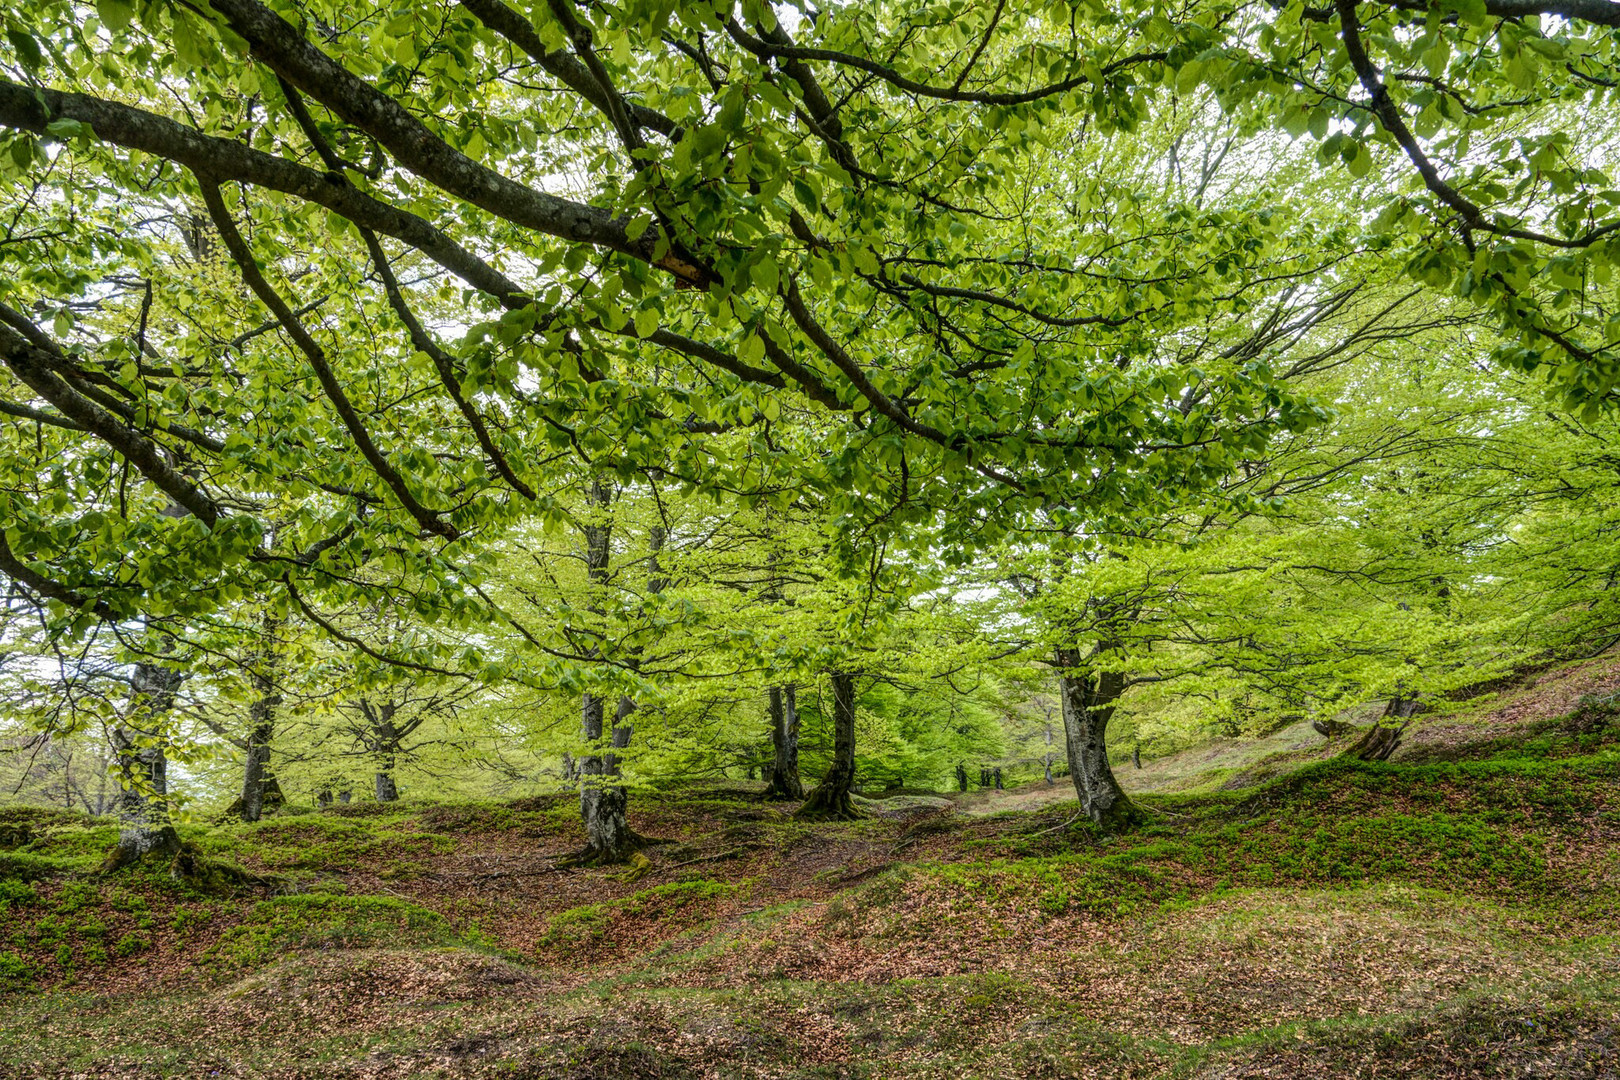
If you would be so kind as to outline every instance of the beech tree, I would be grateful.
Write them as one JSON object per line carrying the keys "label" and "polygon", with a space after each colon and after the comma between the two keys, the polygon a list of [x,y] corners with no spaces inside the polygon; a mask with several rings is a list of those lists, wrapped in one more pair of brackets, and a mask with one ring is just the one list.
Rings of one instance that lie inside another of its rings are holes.
{"label": "beech tree", "polygon": [[[377,4],[38,0],[6,18],[0,57],[0,359],[10,376],[0,389],[0,573],[67,637],[122,621],[183,642],[246,596],[371,659],[432,680],[587,682],[597,656],[552,664],[491,645],[482,629],[512,616],[484,585],[503,542],[571,519],[566,488],[582,474],[621,484],[656,474],[677,494],[784,510],[807,490],[824,502],[839,573],[852,574],[888,544],[920,546],[961,567],[1033,518],[1073,535],[1137,536],[1217,491],[1274,439],[1327,419],[1284,375],[1257,311],[1289,276],[1308,292],[1338,252],[1379,250],[1425,289],[1452,291],[1499,322],[1501,363],[1550,375],[1568,407],[1601,410],[1620,381],[1612,277],[1620,218],[1609,176],[1618,15],[1602,0],[1154,5],[880,2],[816,10],[746,4]],[[1275,189],[1223,205],[1088,166],[1137,154],[1168,179],[1187,169],[1184,141],[1143,156],[1140,134],[1211,97],[1245,139],[1313,138],[1322,175],[1342,175],[1372,215],[1324,213],[1298,226]],[[440,628],[397,648],[346,629],[338,613],[385,601]],[[1182,347],[1245,326],[1258,347],[1221,352]],[[1072,690],[1108,680],[1108,665],[1065,655]],[[638,702],[579,689],[586,734],[599,710]],[[1099,728],[1070,730],[1070,751],[1107,759]]]}

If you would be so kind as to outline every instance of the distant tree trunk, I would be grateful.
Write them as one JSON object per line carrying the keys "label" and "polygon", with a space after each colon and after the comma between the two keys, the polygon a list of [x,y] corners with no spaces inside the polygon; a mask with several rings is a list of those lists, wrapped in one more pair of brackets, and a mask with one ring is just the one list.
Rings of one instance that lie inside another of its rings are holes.
{"label": "distant tree trunk", "polygon": [[382,756],[381,767],[374,775],[374,786],[376,802],[385,803],[397,801],[399,797],[397,785],[393,773],[395,762],[394,757],[390,754]]}
{"label": "distant tree trunk", "polygon": [[1140,770],[1142,766],[1139,744],[1133,746],[1131,759],[1134,768]]}
{"label": "distant tree trunk", "polygon": [[955,768],[955,773],[959,791],[964,793],[968,791],[969,787],[969,779],[968,772],[964,764],[958,763]]}
{"label": "distant tree trunk", "polygon": [[1141,821],[1140,812],[1121,789],[1111,770],[1106,747],[1106,728],[1125,685],[1120,672],[1091,672],[1078,649],[1058,649],[1055,657],[1060,673],[1060,689],[1068,759],[1071,777],[1085,813],[1097,824],[1108,829],[1127,827]]}
{"label": "distant tree trunk", "polygon": [[277,690],[275,637],[280,621],[267,614],[263,622],[264,648],[256,658],[251,676],[256,696],[249,708],[249,725],[242,793],[239,802],[239,817],[246,822],[259,821],[267,803],[271,805],[283,801],[279,786],[269,768],[276,713],[281,700]]}
{"label": "distant tree trunk", "polygon": [[1422,711],[1423,707],[1417,696],[1407,697],[1398,692],[1388,703],[1380,719],[1367,729],[1359,740],[1344,753],[1362,761],[1386,761],[1400,745],[1402,736],[1414,717]]}
{"label": "distant tree trunk", "polygon": [[993,782],[995,790],[1004,790],[1001,768],[998,766],[993,768]]}
{"label": "distant tree trunk", "polygon": [[358,706],[368,725],[364,735],[364,744],[371,754],[376,765],[374,772],[374,792],[378,803],[398,801],[398,788],[394,774],[404,741],[410,729],[408,724],[403,732],[395,719],[400,703],[390,698],[378,705],[365,698],[358,700]]}
{"label": "distant tree trunk", "polygon": [[328,788],[323,788],[317,791],[317,803],[320,808],[324,809],[328,808],[332,805],[333,799],[332,791]]}
{"label": "distant tree trunk", "polygon": [[[579,761],[581,815],[587,838],[585,847],[570,857],[571,864],[589,866],[625,863],[649,842],[629,827],[627,816],[628,793],[619,779],[621,772],[618,751],[628,747],[634,727],[627,721],[637,706],[631,697],[621,695],[608,739],[610,750],[604,754],[600,748],[604,738],[605,703],[603,698],[588,692],[582,696],[582,733],[589,750]],[[593,478],[588,496],[601,516],[588,522],[584,529],[586,574],[593,587],[604,588],[608,585],[611,554],[612,521],[608,514],[615,493],[602,479]],[[668,583],[658,562],[666,537],[661,525],[650,529],[647,587],[649,594],[659,594]],[[590,610],[601,615],[601,607],[593,599]]]}
{"label": "distant tree trunk", "polygon": [[770,769],[767,797],[774,800],[796,800],[804,798],[804,788],[799,769],[799,731],[800,723],[796,705],[796,688],[790,684],[784,687],[770,687],[768,691],[768,709],[772,732],[773,758]]}
{"label": "distant tree trunk", "polygon": [[[606,865],[626,862],[645,845],[646,841],[629,827],[627,817],[627,794],[622,784],[616,782],[620,774],[618,754],[594,752],[580,758],[580,806],[588,843],[570,860],[580,865]],[[599,745],[604,736],[604,699],[586,692],[582,701],[582,727],[585,741],[592,746]],[[634,702],[622,696],[609,738],[613,749],[621,749],[628,745],[631,728],[623,723],[634,709]]]}
{"label": "distant tree trunk", "polygon": [[142,662],[135,665],[131,681],[131,693],[125,719],[114,730],[113,741],[122,788],[117,804],[121,827],[118,842],[106,861],[105,870],[115,870],[153,854],[170,859],[180,851],[180,841],[170,818],[167,797],[167,760],[160,718],[171,710],[185,675],[180,671],[157,663]]}
{"label": "distant tree trunk", "polygon": [[833,759],[825,776],[806,802],[796,811],[796,816],[855,819],[861,816],[854,806],[851,796],[856,770],[854,721],[855,717],[854,674],[839,671],[831,676],[833,704]]}
{"label": "distant tree trunk", "polygon": [[1046,721],[1043,731],[1045,745],[1047,749],[1043,759],[1044,782],[1049,786],[1055,783],[1052,769],[1053,757],[1051,750],[1054,739],[1053,727],[1051,721],[1051,707],[1045,707]]}
{"label": "distant tree trunk", "polygon": [[1339,736],[1354,730],[1354,725],[1331,717],[1318,717],[1311,720],[1311,727],[1330,741]]}

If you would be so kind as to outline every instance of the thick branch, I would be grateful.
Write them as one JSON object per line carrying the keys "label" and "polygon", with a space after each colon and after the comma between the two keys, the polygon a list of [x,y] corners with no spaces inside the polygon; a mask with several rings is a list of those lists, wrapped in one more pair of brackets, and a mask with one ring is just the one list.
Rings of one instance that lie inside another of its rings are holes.
{"label": "thick branch", "polygon": [[288,194],[324,207],[351,221],[412,246],[472,286],[512,305],[523,293],[517,285],[423,219],[366,195],[340,178],[252,148],[237,141],[209,136],[159,115],[118,103],[79,94],[27,87],[0,79],[0,125],[45,136],[51,122],[63,118],[89,125],[98,139],[128,149],[146,152],[208,175],[218,182],[237,181]]}
{"label": "thick branch", "polygon": [[[461,5],[492,31],[511,42],[528,55],[541,67],[604,113],[610,112],[609,102],[597,81],[579,60],[563,50],[547,51],[531,21],[499,0],[461,0]],[[680,128],[674,121],[653,109],[625,101],[630,120],[640,127],[656,131],[672,140],[677,138]]]}
{"label": "thick branch", "polygon": [[206,177],[200,177],[203,200],[225,245],[249,287],[275,316],[306,358],[352,439],[373,470],[389,487],[405,508],[424,530],[454,541],[460,534],[455,527],[421,504],[410,491],[403,478],[376,446],[347,396],[326,358],[325,352],[263,275],[225,206],[218,187]]}
{"label": "thick branch", "polygon": [[221,516],[214,500],[170,465],[163,449],[78,392],[56,370],[62,360],[54,350],[40,347],[10,325],[15,312],[4,309],[5,318],[0,320],[0,359],[20,380],[56,408],[66,419],[100,438],[132,464],[158,488],[211,529]]}
{"label": "thick branch", "polygon": [[654,257],[664,235],[655,224],[634,241],[626,234],[630,219],[613,216],[606,210],[538,191],[481,165],[450,146],[396,100],[368,84],[330,58],[295,27],[255,0],[218,0],[211,5],[248,44],[254,57],[344,120],[377,139],[402,164],[437,187],[515,224],[572,242],[597,245],[657,266],[696,286],[708,284],[706,273],[672,254]]}

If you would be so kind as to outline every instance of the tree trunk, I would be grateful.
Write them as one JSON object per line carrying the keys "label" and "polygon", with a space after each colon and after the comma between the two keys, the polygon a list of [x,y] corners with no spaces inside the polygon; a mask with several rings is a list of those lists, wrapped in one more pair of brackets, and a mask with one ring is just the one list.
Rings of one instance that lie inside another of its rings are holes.
{"label": "tree trunk", "polygon": [[1139,745],[1134,745],[1131,758],[1133,766],[1136,770],[1140,770],[1142,765]]}
{"label": "tree trunk", "polygon": [[862,816],[855,808],[851,796],[856,771],[855,754],[855,700],[854,675],[847,672],[832,674],[833,718],[834,738],[833,759],[823,780],[796,813],[797,817],[822,817],[842,819],[856,819]]}
{"label": "tree trunk", "polygon": [[169,860],[180,851],[180,841],[171,820],[167,799],[167,759],[159,719],[172,708],[184,675],[179,671],[153,662],[136,663],[132,676],[130,701],[125,720],[114,729],[113,740],[122,789],[117,801],[120,826],[118,844],[106,859],[105,870],[115,870],[154,854]]}
{"label": "tree trunk", "polygon": [[958,763],[955,768],[955,773],[959,791],[964,793],[968,791],[969,787],[969,781],[967,769],[962,763]]}
{"label": "tree trunk", "polygon": [[1044,741],[1047,748],[1043,758],[1044,781],[1049,787],[1055,783],[1052,769],[1053,757],[1051,750],[1053,743],[1053,730],[1051,722],[1051,708],[1045,708],[1046,722],[1044,729]]}
{"label": "tree trunk", "polygon": [[[587,838],[586,846],[569,858],[570,864],[588,866],[626,863],[648,842],[629,827],[627,817],[627,792],[618,779],[621,775],[618,755],[612,751],[627,748],[633,729],[627,720],[637,706],[629,696],[621,696],[609,737],[610,751],[603,753],[605,701],[588,691],[582,697],[582,732],[589,751],[578,759],[581,815]],[[586,573],[593,587],[601,589],[608,587],[611,553],[612,521],[608,514],[615,494],[603,480],[593,477],[588,497],[599,515],[584,527]],[[659,554],[666,538],[663,527],[655,527],[649,532],[648,592],[660,593],[667,583],[659,565]],[[601,602],[593,598],[588,606],[593,613],[602,614]]]}
{"label": "tree trunk", "polygon": [[1382,715],[1345,754],[1363,761],[1386,761],[1401,744],[1402,736],[1414,717],[1424,708],[1416,696],[1408,698],[1398,693],[1388,703]]}
{"label": "tree trunk", "polygon": [[393,773],[394,759],[392,755],[384,754],[382,761],[382,767],[374,774],[374,784],[376,801],[380,803],[387,803],[397,801],[399,797],[397,786]]}
{"label": "tree trunk", "polygon": [[1003,784],[1002,769],[998,766],[993,768],[993,782],[995,790],[1004,790]]}
{"label": "tree trunk", "polygon": [[[587,837],[586,846],[569,859],[573,864],[590,866],[624,863],[646,845],[646,841],[629,827],[627,819],[627,794],[622,784],[615,782],[620,775],[618,755],[610,751],[605,753],[592,751],[579,759],[581,780],[580,795],[581,814]],[[604,699],[587,692],[582,698],[582,725],[585,741],[594,748],[600,744],[604,735]],[[625,722],[636,707],[630,697],[621,697],[609,739],[613,749],[621,749],[628,745],[632,727]]]}
{"label": "tree trunk", "polygon": [[1116,672],[1089,673],[1078,649],[1059,649],[1056,658],[1060,673],[1060,690],[1070,774],[1084,811],[1095,823],[1106,829],[1127,827],[1141,821],[1141,814],[1119,786],[1110,766],[1106,747],[1106,729],[1124,685],[1123,674]]}
{"label": "tree trunk", "polygon": [[770,768],[767,798],[774,800],[801,800],[805,793],[799,769],[799,718],[796,705],[796,689],[792,684],[784,687],[770,687],[768,693],[768,708],[772,731],[773,759]]}
{"label": "tree trunk", "polygon": [[249,708],[249,727],[242,793],[239,802],[239,814],[242,821],[251,822],[259,821],[267,802],[281,797],[280,789],[269,769],[276,710],[281,700],[276,687],[276,657],[274,637],[278,621],[268,615],[264,621],[265,648],[257,660],[251,677],[257,695]]}

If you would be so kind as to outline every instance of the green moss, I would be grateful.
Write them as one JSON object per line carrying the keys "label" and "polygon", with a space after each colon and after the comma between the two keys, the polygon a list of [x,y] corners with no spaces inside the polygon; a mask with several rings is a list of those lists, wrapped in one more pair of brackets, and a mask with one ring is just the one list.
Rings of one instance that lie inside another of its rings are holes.
{"label": "green moss", "polygon": [[550,917],[538,943],[540,947],[550,949],[564,948],[589,944],[605,937],[608,925],[608,904],[590,904],[567,909]]}
{"label": "green moss", "polygon": [[100,903],[102,899],[100,889],[96,883],[88,881],[70,881],[54,896],[52,906],[54,911],[60,914],[70,914]]}
{"label": "green moss", "polygon": [[301,895],[275,898],[257,903],[240,925],[229,928],[203,959],[221,967],[238,968],[258,966],[294,949],[426,948],[459,945],[487,945],[479,934],[457,933],[443,916],[420,906],[392,898],[321,895]]}
{"label": "green moss", "polygon": [[32,883],[15,878],[0,878],[0,915],[12,907],[29,905],[38,901],[38,895]]}
{"label": "green moss", "polygon": [[0,990],[22,989],[32,983],[35,973],[34,969],[23,957],[12,951],[0,951]]}
{"label": "green moss", "polygon": [[[1412,765],[1331,760],[1242,792],[1143,798],[1155,822],[1133,833],[1105,839],[1081,823],[1068,829],[1029,828],[1027,814],[990,819],[981,838],[964,842],[1010,853],[1015,857],[930,866],[928,874],[1007,912],[1021,905],[1054,915],[1073,911],[1120,916],[1150,905],[1170,903],[1215,889],[1256,886],[1350,887],[1378,881],[1398,881],[1455,892],[1511,896],[1523,906],[1554,904],[1568,910],[1583,886],[1548,869],[1547,837],[1566,827],[1581,832],[1620,795],[1620,755],[1605,753],[1562,759],[1503,755],[1483,760]],[[1063,818],[1075,810],[1068,804],[1043,812]]]}
{"label": "green moss", "polygon": [[206,903],[198,904],[182,904],[175,907],[170,916],[170,928],[177,935],[183,938],[189,935],[194,929],[209,922],[215,914],[213,905]]}
{"label": "green moss", "polygon": [[94,859],[66,859],[21,852],[0,852],[0,882],[9,881],[31,882],[57,875],[88,871],[95,866]]}
{"label": "green moss", "polygon": [[1216,884],[1277,885],[1358,884],[1373,880],[1404,880],[1420,884],[1485,891],[1509,889],[1522,896],[1538,894],[1548,889],[1546,866],[1539,842],[1520,838],[1468,816],[1435,813],[1353,817],[1305,816],[1286,823],[1276,819],[1258,827],[1231,826],[1197,840],[1201,863],[1220,878]]}
{"label": "green moss", "polygon": [[401,828],[406,818],[395,812],[390,819],[379,817],[361,819],[313,816],[262,822],[255,825],[211,830],[189,836],[201,850],[240,858],[257,857],[265,866],[281,869],[345,869],[361,864],[444,854],[456,849],[455,838]]}
{"label": "green moss", "polygon": [[112,954],[120,958],[126,958],[147,950],[152,947],[152,940],[149,935],[137,931],[133,931],[123,935],[112,947]]}
{"label": "green moss", "polygon": [[119,830],[115,824],[96,824],[92,819],[79,818],[39,828],[27,848],[30,853],[66,859],[82,858],[99,860],[117,841]]}
{"label": "green moss", "polygon": [[589,944],[605,937],[614,918],[621,916],[668,918],[689,914],[692,907],[735,896],[746,891],[750,882],[732,883],[708,879],[696,879],[665,884],[637,892],[621,899],[571,908],[552,916],[538,941],[540,948],[553,949]]}

